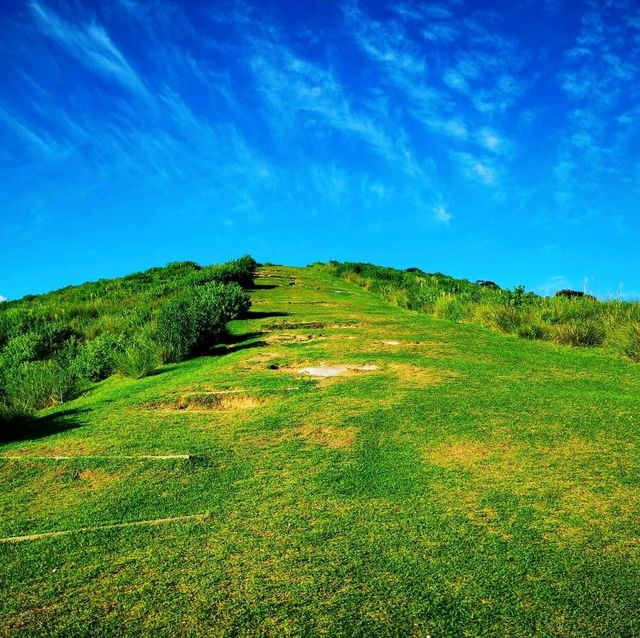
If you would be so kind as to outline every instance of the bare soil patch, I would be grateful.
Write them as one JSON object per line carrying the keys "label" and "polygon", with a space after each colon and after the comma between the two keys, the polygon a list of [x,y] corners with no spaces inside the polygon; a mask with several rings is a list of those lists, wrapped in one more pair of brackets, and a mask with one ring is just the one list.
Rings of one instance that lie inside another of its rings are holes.
{"label": "bare soil patch", "polygon": [[294,333],[290,334],[286,333],[280,333],[276,334],[270,335],[264,340],[269,344],[280,344],[305,343],[322,340],[326,340],[327,336]]}
{"label": "bare soil patch", "polygon": [[263,404],[266,400],[250,395],[243,391],[228,390],[224,391],[197,391],[184,393],[175,401],[162,401],[146,404],[147,409],[167,411],[229,412],[239,410],[253,409]]}
{"label": "bare soil patch", "polygon": [[347,373],[353,373],[374,371],[379,368],[374,364],[356,365],[337,365],[329,366],[321,363],[319,366],[302,368],[297,370],[298,373],[312,376],[325,378],[341,376]]}
{"label": "bare soil patch", "polygon": [[329,323],[321,321],[292,321],[283,320],[279,321],[275,321],[263,324],[263,328],[270,330],[288,330],[305,329],[303,330],[322,329],[355,328],[358,324],[354,321],[349,321]]}
{"label": "bare soil patch", "polygon": [[230,411],[254,408],[262,404],[264,400],[239,392],[227,391],[229,392],[196,392],[185,394],[180,398],[176,407],[180,410],[201,410],[208,411],[212,410],[217,411]]}

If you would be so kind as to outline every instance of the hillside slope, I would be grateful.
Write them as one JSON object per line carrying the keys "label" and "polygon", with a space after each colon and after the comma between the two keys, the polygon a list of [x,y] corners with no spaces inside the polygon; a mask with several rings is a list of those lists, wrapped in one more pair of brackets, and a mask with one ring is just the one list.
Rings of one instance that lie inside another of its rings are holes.
{"label": "hillside slope", "polygon": [[[233,341],[218,354],[162,367],[157,374],[138,381],[112,376],[80,398],[47,412],[30,440],[15,440],[0,447],[0,588],[0,636],[235,635],[300,636],[640,636],[637,592],[640,588],[639,367],[604,353],[532,342],[403,310],[318,268],[265,267],[260,273],[250,318],[232,323]],[[306,367],[339,376],[315,377],[298,372]],[[46,533],[81,529],[59,536]],[[13,538],[42,533],[38,539]]]}

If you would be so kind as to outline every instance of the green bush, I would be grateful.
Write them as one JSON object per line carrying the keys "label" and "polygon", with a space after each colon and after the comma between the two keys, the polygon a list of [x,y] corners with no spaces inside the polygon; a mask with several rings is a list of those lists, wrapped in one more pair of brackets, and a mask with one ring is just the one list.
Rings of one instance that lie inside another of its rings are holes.
{"label": "green bush", "polygon": [[71,339],[75,337],[73,330],[66,326],[59,323],[42,322],[36,329],[11,337],[0,354],[0,368],[15,367],[24,362],[50,358]]}
{"label": "green bush", "polygon": [[161,352],[158,344],[148,337],[144,336],[132,341],[122,352],[118,352],[114,358],[115,370],[122,375],[138,379],[145,377],[152,373],[161,364]]}
{"label": "green bush", "polygon": [[34,332],[27,332],[27,333],[13,337],[6,344],[0,356],[0,368],[4,370],[16,368],[23,363],[39,359],[41,350],[40,348],[41,342],[40,335]]}
{"label": "green bush", "polygon": [[30,361],[10,370],[4,375],[4,383],[5,403],[8,408],[19,414],[28,415],[38,410],[58,404],[77,396],[78,386],[74,373],[70,370],[53,361]]}
{"label": "green bush", "polygon": [[88,343],[81,349],[75,362],[75,369],[80,377],[96,382],[106,378],[115,370],[115,357],[125,349],[125,338],[121,335],[115,335],[108,332],[97,337]]}
{"label": "green bush", "polygon": [[227,283],[236,283],[244,289],[253,287],[257,263],[251,256],[245,256],[239,259],[230,261],[223,264],[210,266],[203,268],[197,272],[192,273],[189,280],[196,285],[200,285],[212,282]]}
{"label": "green bush", "polygon": [[541,325],[534,323],[525,323],[517,329],[517,333],[519,337],[533,340],[544,339],[546,335],[545,329]]}
{"label": "green bush", "polygon": [[584,347],[601,346],[606,336],[606,333],[602,325],[594,321],[584,320],[582,321],[574,320],[570,322],[553,325],[551,329],[551,335],[554,341],[563,344]]}
{"label": "green bush", "polygon": [[250,296],[235,283],[227,284],[212,282],[194,290],[186,295],[168,302],[160,308],[157,319],[156,339],[162,348],[164,361],[180,361],[204,351],[219,342],[226,331],[226,323],[245,314],[250,306]]}
{"label": "green bush", "polygon": [[508,334],[515,333],[521,328],[522,322],[522,314],[518,306],[509,306],[498,304],[494,305],[486,304],[477,309],[477,315],[481,321],[490,327]]}
{"label": "green bush", "polygon": [[627,327],[621,341],[621,349],[624,355],[633,361],[640,362],[640,322]]}
{"label": "green bush", "polygon": [[190,297],[183,297],[168,302],[160,307],[157,318],[156,339],[163,351],[163,360],[167,362],[182,361],[195,351],[198,340],[198,328],[196,324],[196,320],[192,315],[192,303]]}
{"label": "green bush", "polygon": [[439,298],[435,301],[434,308],[434,315],[440,318],[456,322],[463,320],[466,316],[466,307],[455,297],[451,295],[447,295]]}
{"label": "green bush", "polygon": [[[221,323],[225,324],[229,321],[246,315],[251,306],[250,296],[237,283],[223,284],[212,283],[194,291],[193,296],[195,310],[202,315],[202,321],[211,321],[211,328],[215,332],[214,325],[217,326]],[[224,333],[224,329],[220,334]]]}

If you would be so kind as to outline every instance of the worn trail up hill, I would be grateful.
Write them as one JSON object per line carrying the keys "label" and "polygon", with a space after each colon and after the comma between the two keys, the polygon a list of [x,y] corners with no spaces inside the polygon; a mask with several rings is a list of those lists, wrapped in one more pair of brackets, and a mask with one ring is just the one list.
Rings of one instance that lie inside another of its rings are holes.
{"label": "worn trail up hill", "polygon": [[637,366],[601,352],[534,343],[397,309],[370,293],[314,269],[267,267],[261,271],[250,318],[232,324],[233,342],[213,355],[161,368],[156,375],[137,381],[113,376],[77,400],[46,413],[36,438],[14,441],[0,448],[0,636],[221,636],[640,636],[639,456],[640,373]]}

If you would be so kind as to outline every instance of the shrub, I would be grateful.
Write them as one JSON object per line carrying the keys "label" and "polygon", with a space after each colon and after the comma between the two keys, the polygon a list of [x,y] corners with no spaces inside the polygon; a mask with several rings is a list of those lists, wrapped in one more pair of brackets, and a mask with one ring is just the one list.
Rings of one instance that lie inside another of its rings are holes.
{"label": "shrub", "polygon": [[226,331],[226,323],[246,313],[250,306],[250,299],[248,294],[242,290],[238,284],[224,284],[212,282],[204,286],[195,289],[185,296],[172,300],[161,307],[158,313],[156,339],[162,348],[165,361],[180,361],[202,352],[219,341]]}
{"label": "shrub", "polygon": [[34,332],[27,332],[27,333],[13,337],[8,342],[4,348],[0,357],[0,367],[4,370],[16,368],[23,363],[36,360],[40,358],[40,336]]}
{"label": "shrub", "polygon": [[253,287],[257,263],[251,256],[245,256],[238,259],[227,262],[223,264],[205,267],[191,275],[190,280],[194,285],[200,285],[212,282],[227,283],[236,283],[243,288],[249,288]]}
{"label": "shrub", "polygon": [[457,322],[463,320],[466,315],[466,309],[464,305],[453,296],[447,295],[437,299],[434,305],[434,313],[437,317]]}
{"label": "shrub", "polygon": [[72,371],[55,362],[49,361],[34,361],[24,363],[5,374],[4,380],[6,405],[16,413],[27,415],[39,410],[73,398],[77,395],[78,388],[76,378]]}
{"label": "shrub", "polygon": [[157,320],[156,339],[162,349],[164,361],[168,362],[185,360],[195,349],[198,341],[198,331],[195,319],[192,315],[192,304],[190,298],[184,297],[170,301],[159,308]]}
{"label": "shrub", "polygon": [[383,290],[383,295],[386,300],[402,308],[409,308],[411,307],[409,295],[406,290],[392,286],[386,286]]}
{"label": "shrub", "polygon": [[24,362],[48,358],[55,354],[64,344],[75,336],[73,330],[67,326],[57,323],[42,322],[37,328],[22,334],[12,337],[5,346],[2,352],[0,365],[4,368],[17,366]]}
{"label": "shrub", "polygon": [[96,382],[106,378],[115,370],[115,357],[125,349],[125,339],[120,335],[115,335],[108,332],[97,337],[85,345],[80,352],[75,363],[75,369],[80,377]]}
{"label": "shrub", "polygon": [[146,336],[141,336],[133,341],[122,351],[117,353],[114,357],[115,370],[122,375],[138,379],[145,377],[155,370],[161,362],[161,352],[158,344]]}
{"label": "shrub", "polygon": [[213,283],[196,290],[193,295],[194,305],[197,311],[208,318],[214,331],[213,325],[225,324],[229,321],[246,315],[251,305],[250,296],[237,283],[231,283],[226,285]]}
{"label": "shrub", "polygon": [[506,333],[514,333],[518,331],[522,324],[521,312],[517,307],[498,304],[494,305],[487,304],[477,307],[477,315],[482,322],[491,327]]}
{"label": "shrub", "polygon": [[552,325],[551,334],[554,341],[558,343],[576,346],[587,347],[601,346],[606,336],[605,330],[602,325],[593,321],[585,320],[581,321],[575,320],[570,322]]}
{"label": "shrub", "polygon": [[494,282],[489,280],[478,280],[474,283],[479,286],[485,288],[489,288],[495,290],[501,290],[500,286]]}
{"label": "shrub", "polygon": [[640,324],[637,323],[627,327],[622,336],[621,343],[621,349],[624,355],[633,361],[640,362]]}
{"label": "shrub", "polygon": [[559,290],[555,293],[555,297],[574,298],[582,298],[594,301],[597,298],[584,292],[568,289],[563,289]]}
{"label": "shrub", "polygon": [[546,332],[544,328],[538,324],[534,323],[525,323],[518,328],[517,329],[517,333],[519,337],[533,340],[544,339],[546,335]]}

